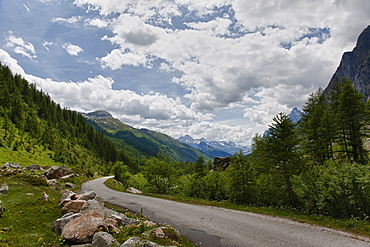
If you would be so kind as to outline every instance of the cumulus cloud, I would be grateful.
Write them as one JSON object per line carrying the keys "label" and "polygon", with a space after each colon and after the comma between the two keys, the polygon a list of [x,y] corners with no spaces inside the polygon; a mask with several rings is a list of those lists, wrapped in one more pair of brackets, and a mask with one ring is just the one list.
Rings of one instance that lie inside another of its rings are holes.
{"label": "cumulus cloud", "polygon": [[6,39],[5,47],[10,49],[14,51],[14,52],[22,55],[31,59],[33,59],[37,58],[36,51],[32,43],[24,41],[22,37],[17,37],[11,32],[8,33],[10,34],[6,37],[5,41]]}
{"label": "cumulus cloud", "polygon": [[80,47],[76,45],[74,45],[70,43],[65,43],[61,46],[66,50],[66,52],[72,56],[78,56],[79,53],[83,51],[84,50]]}
{"label": "cumulus cloud", "polygon": [[[277,113],[283,111],[289,113],[291,108],[303,105],[309,94],[321,87],[325,87],[338,65],[343,52],[352,50],[359,34],[369,24],[370,2],[362,0],[342,1],[270,0],[211,0],[207,1],[191,0],[75,0],[73,4],[85,11],[86,15],[53,18],[52,22],[65,24],[82,28],[75,23],[83,23],[84,28],[99,28],[99,32],[103,33],[101,40],[111,44],[111,48],[95,56],[102,69],[110,74],[127,67],[144,67],[152,72],[173,74],[173,78],[171,82],[182,88],[181,94],[170,97],[161,92],[160,87],[155,93],[143,94],[129,90],[113,90],[114,81],[107,76],[97,76],[82,82],[38,82],[39,87],[45,87],[58,99],[67,106],[77,108],[85,105],[89,109],[99,109],[103,107],[121,119],[137,125],[167,132],[175,136],[181,133],[218,140],[227,138],[240,142],[248,138],[258,130],[263,131]],[[5,47],[30,58],[36,55],[34,47],[20,38],[10,34]],[[243,127],[236,119],[225,124],[215,120],[219,112],[237,109],[244,118]],[[67,42],[62,46],[72,56],[78,56],[84,50],[80,47]],[[44,43],[47,50],[51,43]],[[157,83],[154,79],[150,83]]]}

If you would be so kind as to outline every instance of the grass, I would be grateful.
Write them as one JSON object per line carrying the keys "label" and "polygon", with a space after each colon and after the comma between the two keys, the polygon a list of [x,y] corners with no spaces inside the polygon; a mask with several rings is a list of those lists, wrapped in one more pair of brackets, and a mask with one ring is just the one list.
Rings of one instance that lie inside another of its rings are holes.
{"label": "grass", "polygon": [[[370,221],[355,218],[347,219],[340,219],[327,216],[306,214],[295,210],[278,208],[264,207],[258,207],[238,204],[227,201],[212,201],[182,196],[183,195],[170,195],[146,194],[146,195],[160,198],[170,200],[199,205],[203,205],[227,208],[230,209],[250,212],[255,213],[287,218],[298,222],[321,226],[330,228],[346,232],[365,237],[370,237]],[[126,187],[120,184],[113,179],[108,179],[105,184],[112,189],[125,192],[126,191]]]}
{"label": "grass", "polygon": [[44,151],[42,147],[38,146],[36,146],[32,153],[25,150],[22,150],[14,151],[10,148],[0,147],[0,166],[5,163],[7,162],[14,163],[19,163],[23,165],[23,166],[27,166],[33,164],[38,164],[41,166],[50,165],[48,166],[58,165],[62,165],[60,164],[56,164],[54,160],[52,159],[51,159],[50,155],[52,155],[51,151]]}
{"label": "grass", "polygon": [[[56,210],[58,208],[60,193],[45,186],[34,186],[26,182],[20,178],[13,177],[1,178],[0,183],[7,183],[9,187],[9,193],[1,198],[3,206],[6,210],[0,219],[0,247],[21,246],[60,246],[59,236],[52,232],[51,229],[52,222],[56,219],[62,217],[61,210]],[[49,195],[49,199],[47,201],[42,198],[44,192]]]}

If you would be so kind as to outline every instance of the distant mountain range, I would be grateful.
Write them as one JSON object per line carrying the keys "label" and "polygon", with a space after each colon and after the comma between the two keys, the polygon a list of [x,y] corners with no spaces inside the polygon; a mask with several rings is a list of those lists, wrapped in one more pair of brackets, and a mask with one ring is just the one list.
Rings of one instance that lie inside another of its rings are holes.
{"label": "distant mountain range", "polygon": [[208,141],[203,138],[199,139],[193,139],[191,136],[188,135],[181,137],[178,139],[179,141],[187,144],[194,148],[196,148],[209,155],[213,157],[217,156],[218,157],[226,157],[231,156],[236,153],[241,151],[245,154],[251,153],[250,152],[250,147],[246,146],[242,146],[230,141]]}
{"label": "distant mountain range", "polygon": [[108,112],[100,110],[82,115],[87,119],[89,124],[93,125],[96,130],[102,132],[121,147],[124,149],[130,150],[131,153],[135,153],[143,157],[155,157],[159,154],[161,154],[169,157],[176,161],[183,162],[188,161],[195,162],[200,155],[207,160],[214,158],[199,150],[183,143],[167,135],[157,132],[144,129],[137,129],[123,123],[119,120],[115,118]]}

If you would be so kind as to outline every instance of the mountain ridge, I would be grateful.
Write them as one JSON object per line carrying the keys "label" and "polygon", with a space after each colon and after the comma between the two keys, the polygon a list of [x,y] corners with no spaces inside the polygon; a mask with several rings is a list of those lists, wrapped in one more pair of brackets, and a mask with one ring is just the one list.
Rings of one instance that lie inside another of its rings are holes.
{"label": "mountain ridge", "polygon": [[235,143],[231,141],[207,141],[207,140],[203,138],[197,139],[192,138],[190,135],[186,135],[179,138],[177,139],[180,141],[200,150],[214,157],[216,156],[221,157],[226,157],[231,156],[236,153],[242,151],[246,154],[250,153],[250,148],[246,146],[242,146]]}
{"label": "mountain ridge", "polygon": [[118,143],[126,147],[129,146],[135,149],[145,157],[155,157],[160,154],[170,157],[176,161],[182,162],[189,161],[194,162],[201,156],[207,160],[212,158],[206,154],[165,134],[145,129],[138,129],[123,123],[118,119],[114,118],[110,113],[102,110],[97,111],[83,114],[85,118],[94,123],[100,128],[104,130],[106,135],[113,139]]}
{"label": "mountain ridge", "polygon": [[335,72],[332,77],[324,91],[326,93],[328,93],[335,82],[340,81],[345,78],[351,80],[354,86],[359,92],[364,94],[367,101],[370,97],[370,24],[362,32],[359,36],[355,48],[351,51],[343,53],[340,64]]}

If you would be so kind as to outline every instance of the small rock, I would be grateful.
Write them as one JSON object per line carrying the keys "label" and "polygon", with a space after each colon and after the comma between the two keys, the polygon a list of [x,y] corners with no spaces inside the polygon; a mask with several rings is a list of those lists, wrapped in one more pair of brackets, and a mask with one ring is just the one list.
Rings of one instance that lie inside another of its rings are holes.
{"label": "small rock", "polygon": [[72,198],[75,194],[74,192],[67,190],[62,196],[60,200],[60,202],[62,202],[67,199],[72,199]]}
{"label": "small rock", "polygon": [[70,175],[66,175],[59,178],[59,179],[64,180],[62,179],[67,179],[76,177],[76,174],[68,174]]}
{"label": "small rock", "polygon": [[7,184],[3,184],[0,188],[0,196],[3,196],[7,194],[9,190],[9,186]]}
{"label": "small rock", "polygon": [[49,179],[51,180],[47,180],[47,184],[50,186],[57,186],[61,185],[59,184],[57,179]]}
{"label": "small rock", "polygon": [[65,183],[65,187],[68,188],[75,188],[75,185],[71,183],[67,183],[69,182]]}
{"label": "small rock", "polygon": [[135,194],[143,194],[143,192],[139,190],[132,187],[131,187],[127,189],[127,192]]}
{"label": "small rock", "polygon": [[44,191],[43,193],[43,197],[42,198],[47,201],[49,199],[49,195],[47,195]]}
{"label": "small rock", "polygon": [[36,164],[32,164],[28,166],[27,169],[30,170],[42,170],[41,166],[40,166]]}
{"label": "small rock", "polygon": [[145,226],[150,227],[158,225],[155,223],[155,222],[147,220],[146,220],[143,222]]}
{"label": "small rock", "polygon": [[91,246],[94,247],[106,247],[119,246],[119,243],[115,240],[113,236],[106,232],[98,232],[94,234]]}
{"label": "small rock", "polygon": [[150,241],[146,240],[142,240],[138,237],[130,237],[126,242],[121,245],[121,247],[160,247],[163,245],[159,245]]}

